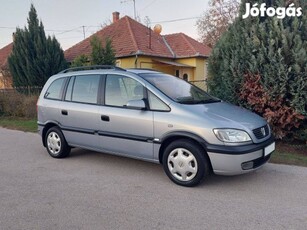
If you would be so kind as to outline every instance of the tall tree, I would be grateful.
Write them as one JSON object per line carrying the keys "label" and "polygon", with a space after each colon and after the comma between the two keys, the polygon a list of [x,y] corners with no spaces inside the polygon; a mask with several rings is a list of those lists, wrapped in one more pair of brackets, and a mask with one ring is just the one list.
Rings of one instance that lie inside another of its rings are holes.
{"label": "tall tree", "polygon": [[108,38],[105,41],[105,46],[102,45],[102,42],[95,34],[90,41],[91,49],[91,53],[89,56],[84,54],[82,54],[76,57],[71,64],[72,67],[82,66],[86,66],[90,64],[93,65],[115,65],[116,61],[115,52],[112,46],[112,40]]}
{"label": "tall tree", "polygon": [[94,35],[90,42],[92,50],[91,55],[91,64],[94,65],[103,65],[104,63],[104,48],[102,47],[102,43],[100,39],[95,35]]}
{"label": "tall tree", "polygon": [[112,46],[112,40],[108,38],[107,37],[105,46],[104,51],[104,63],[107,65],[115,65],[116,63],[115,52]]}
{"label": "tall tree", "polygon": [[[211,93],[225,100],[239,104],[252,109],[263,116],[270,122],[277,137],[282,138],[289,134],[294,133],[299,126],[301,129],[306,122],[307,108],[306,104],[307,98],[307,39],[306,35],[307,15],[291,17],[287,16],[283,19],[268,16],[260,17],[249,17],[243,20],[242,16],[245,12],[246,3],[251,3],[251,5],[258,3],[258,8],[263,1],[257,0],[250,1],[242,0],[240,15],[223,35],[214,48],[211,55],[208,68],[210,74],[208,85]],[[289,3],[285,0],[278,0],[274,1],[265,1],[268,7],[288,7]],[[307,4],[305,0],[298,0],[294,2],[296,7],[302,7],[303,12],[307,12]]]}
{"label": "tall tree", "polygon": [[23,29],[17,28],[15,33],[12,53],[8,59],[9,67],[11,73],[13,77],[13,85],[16,87],[39,86],[43,86],[49,77],[54,74],[67,67],[67,64],[65,60],[63,51],[55,37],[46,37],[43,24],[38,19],[36,9],[32,3],[29,13],[29,16],[27,20],[28,26]]}
{"label": "tall tree", "polygon": [[198,33],[201,37],[201,41],[206,45],[210,47],[213,47],[219,39],[223,33],[227,30],[229,26],[235,19],[238,14],[240,0],[209,0],[209,9],[203,13],[203,16],[197,21],[197,25]]}

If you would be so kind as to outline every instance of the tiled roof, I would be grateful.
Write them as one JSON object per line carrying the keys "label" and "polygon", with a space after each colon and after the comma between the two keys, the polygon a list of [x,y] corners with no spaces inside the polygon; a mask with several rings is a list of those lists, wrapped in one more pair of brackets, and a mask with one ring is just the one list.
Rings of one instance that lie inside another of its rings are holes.
{"label": "tiled roof", "polygon": [[210,52],[209,48],[204,46],[200,43],[182,33],[178,34],[163,36],[152,31],[142,24],[125,15],[124,17],[104,28],[88,38],[73,46],[65,51],[65,56],[68,61],[71,61],[78,56],[82,54],[90,55],[91,51],[90,41],[95,34],[99,39],[103,41],[109,38],[112,40],[112,45],[117,57],[133,56],[137,54],[140,55],[171,58],[179,57],[202,56],[208,56]]}
{"label": "tiled roof", "polygon": [[211,48],[208,48],[210,47],[204,45],[190,37],[183,33],[175,33],[177,34],[173,34],[165,35],[165,38],[170,47],[176,55],[176,58],[184,57],[199,56],[203,56],[207,57],[209,56],[211,52]]}
{"label": "tiled roof", "polygon": [[7,60],[12,51],[13,47],[13,43],[11,43],[6,46],[0,49],[0,68],[8,68],[8,65]]}
{"label": "tiled roof", "polygon": [[90,41],[95,34],[99,39],[103,41],[107,38],[110,38],[112,41],[112,45],[117,57],[131,56],[137,54],[135,53],[153,56],[172,57],[172,54],[166,45],[164,41],[162,36],[149,30],[147,27],[139,23],[127,16],[125,16],[114,23],[104,28],[88,38],[73,46],[65,51],[65,56],[68,61],[72,60],[81,54],[87,54],[87,55],[91,53],[91,48]]}

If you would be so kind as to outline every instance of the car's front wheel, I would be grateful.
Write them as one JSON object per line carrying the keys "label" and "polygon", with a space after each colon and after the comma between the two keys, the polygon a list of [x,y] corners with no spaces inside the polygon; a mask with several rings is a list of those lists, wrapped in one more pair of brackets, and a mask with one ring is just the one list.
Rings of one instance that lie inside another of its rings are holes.
{"label": "car's front wheel", "polygon": [[164,152],[163,159],[163,167],[165,172],[170,179],[174,182],[179,185],[191,187],[197,185],[202,181],[204,177],[208,175],[210,170],[209,164],[209,160],[204,151],[198,144],[190,140],[185,139],[181,139],[173,142],[167,146]]}
{"label": "car's front wheel", "polygon": [[54,157],[55,158],[63,158],[68,156],[70,152],[71,148],[68,145],[65,139],[63,134],[60,129],[61,128],[55,127],[51,127],[47,132],[45,141],[47,150],[50,156]]}

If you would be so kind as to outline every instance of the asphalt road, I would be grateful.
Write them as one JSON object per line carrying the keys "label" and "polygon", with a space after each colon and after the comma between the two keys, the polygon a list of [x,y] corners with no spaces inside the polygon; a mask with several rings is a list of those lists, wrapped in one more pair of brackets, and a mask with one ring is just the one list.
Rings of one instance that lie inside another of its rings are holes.
{"label": "asphalt road", "polygon": [[74,149],[70,157],[65,159],[54,159],[50,157],[42,146],[40,138],[37,134],[9,130],[0,128],[0,229],[49,229],[71,229],[190,229],[307,229],[307,168],[270,164],[265,165],[262,169],[250,174],[232,177],[212,176],[198,187],[192,188],[181,187],[171,182],[164,173],[160,165],[78,149]]}

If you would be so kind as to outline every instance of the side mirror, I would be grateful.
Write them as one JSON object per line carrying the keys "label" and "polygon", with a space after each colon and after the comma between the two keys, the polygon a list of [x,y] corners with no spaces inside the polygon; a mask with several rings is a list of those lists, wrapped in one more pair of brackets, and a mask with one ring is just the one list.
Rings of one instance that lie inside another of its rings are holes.
{"label": "side mirror", "polygon": [[136,100],[131,100],[127,102],[126,107],[132,109],[142,110],[146,109],[146,106],[144,100],[140,99]]}

